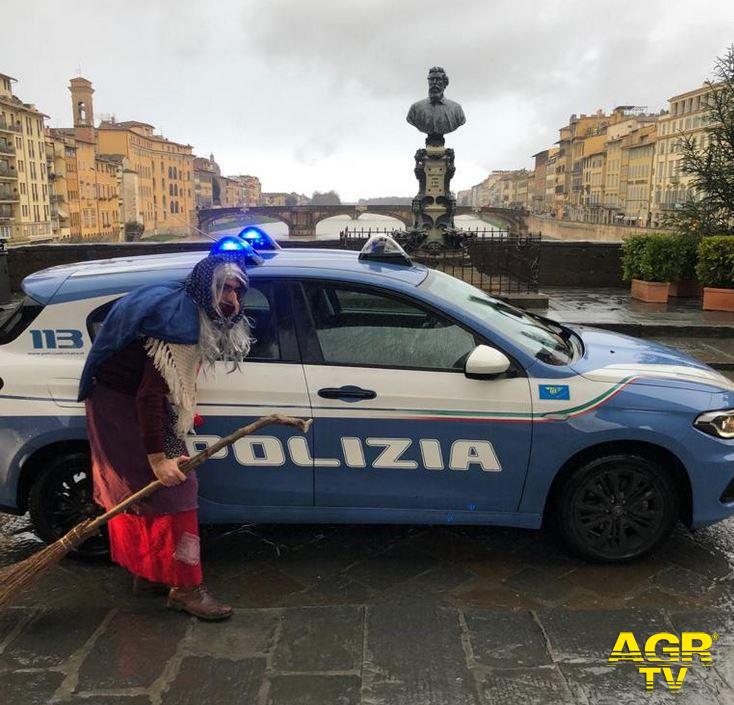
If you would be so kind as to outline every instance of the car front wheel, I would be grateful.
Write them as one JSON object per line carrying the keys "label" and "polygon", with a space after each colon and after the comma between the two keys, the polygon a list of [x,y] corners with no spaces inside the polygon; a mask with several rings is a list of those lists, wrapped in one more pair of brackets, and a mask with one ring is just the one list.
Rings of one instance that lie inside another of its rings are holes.
{"label": "car front wheel", "polygon": [[655,550],[669,535],[679,516],[679,498],[673,478],[656,461],[634,454],[617,454],[596,458],[578,467],[568,478],[558,494],[555,509],[557,527],[568,546],[583,558],[598,562],[621,563],[636,560]]}
{"label": "car front wheel", "polygon": [[[101,509],[94,503],[89,453],[79,450],[65,453],[53,459],[40,471],[32,485],[29,496],[29,511],[35,531],[40,538],[48,543],[54,542],[83,520],[101,514]],[[75,549],[71,554],[77,557],[94,559],[105,558],[109,555],[108,533],[103,529]]]}

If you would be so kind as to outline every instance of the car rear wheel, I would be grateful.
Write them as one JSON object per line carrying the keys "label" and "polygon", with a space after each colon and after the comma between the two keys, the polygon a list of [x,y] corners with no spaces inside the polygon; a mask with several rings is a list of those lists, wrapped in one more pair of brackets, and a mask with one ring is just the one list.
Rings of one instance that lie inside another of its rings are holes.
{"label": "car rear wheel", "polygon": [[581,557],[594,561],[613,563],[629,562],[643,557],[653,551],[667,538],[679,516],[679,498],[673,478],[659,464],[648,458],[631,454],[617,454],[596,458],[578,467],[568,478],[558,493],[555,510],[558,529],[568,546]]}
{"label": "car rear wheel", "polygon": [[[80,522],[101,513],[101,509],[94,503],[89,453],[80,450],[66,453],[54,458],[40,471],[31,488],[29,496],[29,510],[35,531],[40,538],[48,543],[54,542]],[[78,547],[71,554],[77,557],[95,559],[106,558],[109,554],[109,546],[107,530],[103,529]]]}

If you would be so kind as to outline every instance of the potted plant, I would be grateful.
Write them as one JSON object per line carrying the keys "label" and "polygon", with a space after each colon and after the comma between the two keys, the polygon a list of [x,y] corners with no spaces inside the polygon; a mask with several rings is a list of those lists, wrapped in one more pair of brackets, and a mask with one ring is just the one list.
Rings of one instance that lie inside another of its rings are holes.
{"label": "potted plant", "polygon": [[674,264],[674,271],[669,289],[669,296],[681,298],[686,297],[697,297],[702,295],[702,288],[696,278],[695,269],[697,258],[697,254],[700,237],[687,233],[679,233],[671,236],[671,254]]}
{"label": "potted plant", "polygon": [[622,254],[623,278],[627,281],[631,281],[631,297],[641,301],[655,303],[666,303],[668,298],[669,282],[674,278],[675,266],[671,253],[671,235],[661,234],[644,234],[629,237],[622,243]]}
{"label": "potted plant", "polygon": [[710,236],[702,239],[698,247],[698,262],[696,266],[696,273],[700,282],[704,286],[703,309],[708,310],[734,311],[734,236]]}

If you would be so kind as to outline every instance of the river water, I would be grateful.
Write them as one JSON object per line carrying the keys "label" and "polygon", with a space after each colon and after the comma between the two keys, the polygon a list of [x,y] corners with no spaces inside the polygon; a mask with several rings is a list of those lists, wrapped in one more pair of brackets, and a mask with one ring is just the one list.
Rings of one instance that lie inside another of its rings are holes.
{"label": "river water", "polygon": [[[346,228],[353,229],[375,230],[394,229],[406,229],[401,221],[387,216],[365,214],[354,220],[346,215],[332,217],[317,223],[315,239],[338,239],[339,233]],[[464,215],[455,218],[455,223],[458,228],[470,230],[489,230],[496,229],[496,226],[472,216]],[[290,239],[287,224],[280,222],[268,222],[255,225],[277,239]],[[246,225],[238,225],[212,231],[212,235],[236,234]],[[307,238],[298,237],[293,239],[302,240]]]}

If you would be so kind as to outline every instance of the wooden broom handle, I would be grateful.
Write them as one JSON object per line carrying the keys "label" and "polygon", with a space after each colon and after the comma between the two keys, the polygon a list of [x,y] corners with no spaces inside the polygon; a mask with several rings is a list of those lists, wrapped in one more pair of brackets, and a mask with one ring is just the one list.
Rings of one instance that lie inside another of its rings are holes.
{"label": "wooden broom handle", "polygon": [[[257,419],[252,423],[240,428],[189,459],[182,462],[178,465],[184,474],[188,474],[220,450],[231,445],[241,438],[251,434],[263,427],[272,424],[277,424],[296,427],[303,433],[307,432],[313,420],[311,419],[305,420],[281,414],[274,414]],[[125,511],[129,506],[142,499],[164,486],[160,480],[155,480],[133,494],[105,513],[91,520],[85,525],[84,530],[90,532],[100,527],[112,518]]]}

